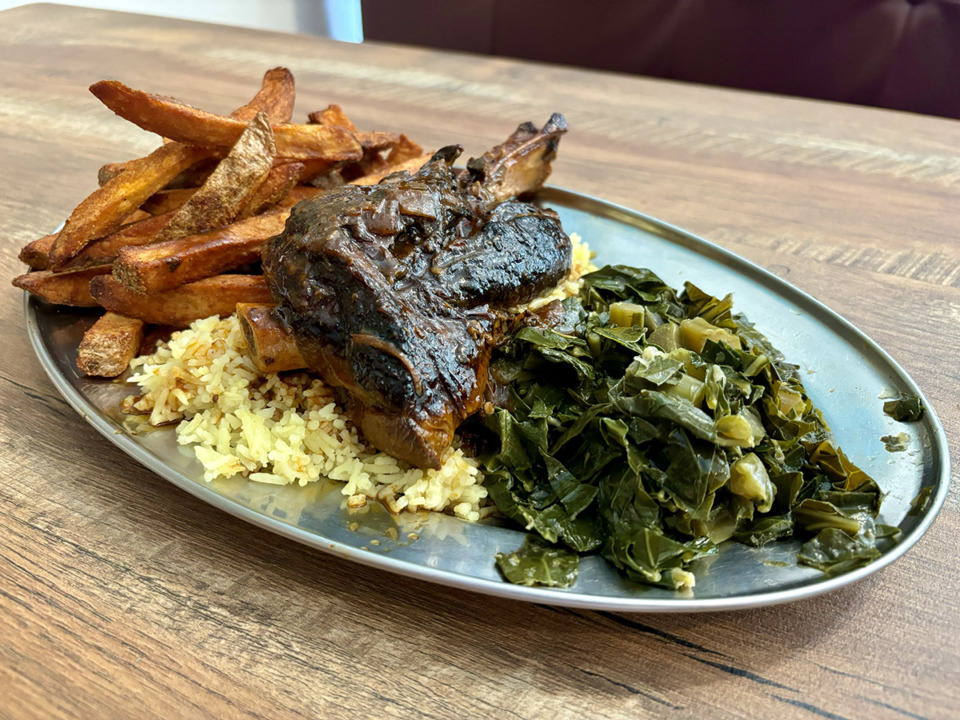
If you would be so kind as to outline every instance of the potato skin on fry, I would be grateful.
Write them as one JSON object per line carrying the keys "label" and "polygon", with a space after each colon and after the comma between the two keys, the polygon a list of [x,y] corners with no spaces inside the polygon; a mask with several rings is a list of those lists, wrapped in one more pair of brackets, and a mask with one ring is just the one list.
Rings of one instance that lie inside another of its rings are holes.
{"label": "potato skin on fry", "polygon": [[50,268],[49,251],[57,237],[56,233],[36,239],[30,242],[22,248],[18,256],[19,260],[35,270],[46,270]]}
{"label": "potato skin on fry", "polygon": [[126,169],[81,202],[68,219],[49,252],[50,263],[53,268],[62,267],[92,241],[115,230],[149,197],[161,189],[179,173],[208,155],[208,150],[171,143],[162,146],[146,157],[129,163]]}
{"label": "potato skin on fry", "polygon": [[106,263],[113,261],[121,248],[139,246],[155,242],[157,235],[173,215],[173,211],[160,215],[150,217],[124,226],[115,232],[92,242],[64,266],[65,271]]}
{"label": "potato skin on fry", "polygon": [[308,113],[308,118],[309,122],[314,124],[338,126],[355,133],[360,132],[339,105],[335,104],[331,104],[322,111],[316,111]]}
{"label": "potato skin on fry", "polygon": [[[246,126],[243,122],[205,112],[174,101],[130,88],[116,81],[102,81],[90,86],[91,92],[115,113],[145,129],[181,143],[212,148],[233,146]],[[362,155],[361,145],[349,131],[339,127],[307,124],[279,124],[274,126],[277,155],[288,160],[318,159],[333,160],[358,160]]]}
{"label": "potato skin on fry", "polygon": [[170,240],[207,231],[224,225],[234,220],[250,196],[254,193],[270,172],[275,154],[273,133],[265,115],[258,112],[235,144],[204,183],[177,212],[160,233],[159,240]]}
{"label": "potato skin on fry", "polygon": [[418,168],[429,156],[420,157],[421,148],[402,135],[389,132],[360,132],[338,105],[311,115],[312,124],[290,124],[295,100],[294,76],[284,67],[266,71],[260,89],[251,101],[224,118],[109,81],[94,84],[90,90],[117,114],[165,137],[163,145],[146,157],[103,165],[98,176],[100,187],[76,207],[61,232],[32,241],[21,250],[19,257],[35,271],[16,278],[13,284],[49,302],[78,307],[103,306],[108,312],[88,331],[78,352],[78,368],[87,374],[104,377],[118,376],[141,349],[145,323],[179,329],[204,316],[233,314],[238,303],[251,303],[247,323],[267,369],[274,371],[305,366],[289,332],[262,308],[272,300],[262,276],[221,274],[260,259],[262,242],[282,231],[293,204],[348,181],[371,185],[390,172]]}
{"label": "potato skin on fry", "polygon": [[111,268],[110,263],[72,272],[58,273],[51,271],[36,271],[19,276],[12,281],[13,285],[51,303],[76,307],[95,307],[99,304],[91,294],[89,287],[92,278],[101,277],[110,272]]}
{"label": "potato skin on fry", "polygon": [[[279,67],[267,71],[264,75],[261,88],[249,103],[233,111],[229,117],[245,122],[251,121],[259,111],[265,113],[272,124],[288,123],[292,116],[295,99],[295,85],[292,73],[287,68]],[[204,173],[200,167],[185,171],[167,187],[191,187],[200,186],[212,169],[208,167]],[[98,173],[98,181],[101,186],[130,166],[133,161],[103,164]],[[199,175],[194,171],[202,171]]]}
{"label": "potato skin on fry", "polygon": [[[280,207],[208,232],[172,240],[119,249],[112,275],[129,290],[138,293],[154,293],[172,289],[200,279],[228,271],[259,259],[262,244],[266,239],[283,231],[289,212],[289,206],[320,191],[297,188],[287,193]],[[353,184],[374,184],[387,174],[401,170],[417,170],[430,156],[422,156],[388,168],[378,173],[355,180]]]}
{"label": "potato skin on fry", "polygon": [[267,71],[264,75],[261,88],[248,104],[231,113],[231,118],[249,123],[259,111],[265,113],[271,123],[277,124],[286,123],[291,120],[295,101],[295,87],[294,76],[288,68],[278,67]]}
{"label": "potato skin on fry", "polygon": [[128,247],[120,249],[113,267],[113,276],[129,290],[139,293],[154,293],[174,288],[239,267],[248,263],[259,261],[262,244],[266,239],[283,231],[289,212],[288,208],[279,208],[206,233],[138,247]]}
{"label": "potato skin on fry", "polygon": [[305,167],[304,163],[286,163],[272,167],[267,176],[255,191],[250,194],[237,216],[238,220],[245,219],[262,212],[282,201],[297,184],[304,173]]}
{"label": "potato skin on fry", "polygon": [[85,333],[78,349],[77,368],[86,375],[101,377],[116,377],[122,374],[139,351],[143,339],[145,323],[141,320],[127,317],[113,312],[107,312]]}
{"label": "potato skin on fry", "polygon": [[195,320],[214,315],[226,316],[234,313],[238,302],[266,303],[271,301],[263,275],[219,275],[188,284],[176,289],[149,295],[132,292],[110,275],[100,275],[90,282],[90,294],[107,310],[143,320],[150,323],[180,328],[185,327]]}

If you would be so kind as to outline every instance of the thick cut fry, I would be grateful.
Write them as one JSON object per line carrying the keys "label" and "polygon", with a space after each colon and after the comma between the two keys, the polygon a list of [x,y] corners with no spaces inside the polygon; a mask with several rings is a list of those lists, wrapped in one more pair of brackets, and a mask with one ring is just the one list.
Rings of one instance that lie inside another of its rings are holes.
{"label": "thick cut fry", "polygon": [[66,273],[55,273],[51,271],[36,271],[19,276],[12,281],[13,285],[24,290],[53,304],[66,305],[77,307],[95,307],[98,303],[91,293],[89,287],[91,280],[109,273],[112,266],[108,264]]}
{"label": "thick cut fry", "polygon": [[[364,154],[357,162],[343,168],[341,175],[346,182],[360,177],[385,171],[389,166],[390,162],[382,156],[382,151],[392,148],[406,137],[395,133],[378,131],[364,133],[359,131],[339,105],[331,104],[326,109],[310,113],[308,117],[311,123],[333,127],[339,127],[351,132],[361,145]],[[322,173],[312,172],[309,176],[311,181]],[[325,181],[324,186],[329,187],[334,184]],[[421,153],[419,146],[416,155]]]}
{"label": "thick cut fry", "polygon": [[409,138],[404,134],[400,134],[398,140],[392,147],[390,152],[387,157],[387,162],[391,165],[398,165],[417,158],[424,154],[421,146]]}
{"label": "thick cut fry", "polygon": [[179,173],[205,157],[209,151],[199,148],[172,143],[162,146],[146,157],[132,162],[126,169],[81,202],[69,217],[49,252],[51,268],[61,267],[95,239],[114,231],[150,196],[161,189]]}
{"label": "thick cut fry", "polygon": [[[261,88],[249,103],[233,111],[229,117],[247,123],[259,112],[265,113],[270,122],[276,124],[289,122],[292,116],[295,98],[295,88],[293,74],[286,68],[279,67],[267,71],[264,76]],[[196,187],[202,184],[215,166],[205,167],[200,175],[193,175],[189,169],[170,182],[170,187]],[[101,187],[135,161],[116,163],[109,163],[102,166],[97,174]],[[199,166],[191,170],[200,170]]]}
{"label": "thick cut fry", "polygon": [[[122,247],[140,247],[157,242],[159,233],[172,216],[172,211],[123,226],[120,230],[92,242],[74,258],[65,264],[64,270],[80,269],[114,260]],[[49,268],[49,250],[56,236],[47,236],[27,244],[20,253],[20,259],[32,268],[40,270]],[[423,156],[415,161],[402,163],[370,176],[358,178],[352,183],[366,185],[375,184],[386,175],[399,170],[416,171],[430,156]],[[323,188],[296,186],[276,203],[281,207],[288,208],[323,191]]]}
{"label": "thick cut fry", "polygon": [[128,246],[141,246],[156,241],[157,235],[173,216],[173,211],[165,214],[151,217],[123,226],[120,230],[92,242],[74,258],[67,263],[62,270],[69,271],[111,262],[114,260],[120,248]]}
{"label": "thick cut fry", "polygon": [[112,312],[107,312],[85,333],[78,349],[77,368],[86,375],[101,377],[116,377],[122,374],[139,351],[144,335],[144,321],[131,318]]}
{"label": "thick cut fry", "polygon": [[[309,113],[308,118],[311,123],[342,128],[352,133],[360,143],[365,154],[371,151],[377,151],[389,149],[402,142],[410,142],[406,136],[397,133],[381,131],[365,132],[360,132],[339,105],[331,104],[326,109]],[[403,160],[420,154],[422,150],[417,145],[417,151]]]}
{"label": "thick cut fry", "polygon": [[146,200],[141,206],[142,210],[151,215],[158,215],[181,209],[198,189],[192,188],[185,188],[167,189],[159,191]]}
{"label": "thick cut fry", "polygon": [[195,320],[214,315],[227,316],[234,313],[236,304],[240,302],[257,303],[270,303],[270,295],[263,275],[221,275],[201,280],[170,291],[149,295],[138,294],[127,289],[111,275],[102,275],[93,279],[90,284],[90,293],[105,309],[152,323],[182,328]]}
{"label": "thick cut fry", "polygon": [[305,368],[307,365],[297,347],[292,334],[286,326],[278,322],[272,311],[275,305],[240,303],[236,309],[237,315],[248,346],[249,353],[259,371],[263,373],[280,372]]}
{"label": "thick cut fry", "polygon": [[113,163],[107,163],[101,166],[98,171],[98,183],[101,187],[118,175],[126,168],[127,164],[126,162],[117,162]]}
{"label": "thick cut fry", "polygon": [[288,123],[292,116],[295,99],[295,84],[293,75],[288,68],[278,67],[267,71],[264,76],[261,88],[248,104],[231,113],[232,118],[245,122],[251,121],[258,112],[263,112],[273,124]]}
{"label": "thick cut fry", "polygon": [[[192,167],[185,170],[172,179],[164,188],[169,189],[196,188],[203,184],[216,167],[219,161],[218,155],[222,155],[223,149],[212,149],[209,157],[200,161]],[[132,163],[136,162],[136,159],[131,161],[104,164],[98,171],[98,182],[101,187],[111,179],[115,177]]]}
{"label": "thick cut fry", "polygon": [[18,256],[20,260],[34,270],[45,270],[50,268],[49,252],[58,234],[52,234],[33,240],[22,248]]}
{"label": "thick cut fry", "polygon": [[315,111],[308,114],[309,123],[324,125],[330,125],[340,127],[354,133],[360,132],[339,105],[332,104],[321,111]]}
{"label": "thick cut fry", "polygon": [[[341,185],[344,181],[339,171],[350,165],[344,162],[336,162],[312,160],[306,162],[302,182],[327,189]],[[331,104],[325,110],[308,113],[309,122],[320,125],[338,127],[352,133],[357,136],[358,130],[339,105]]]}
{"label": "thick cut fry", "polygon": [[261,246],[266,239],[282,232],[289,213],[289,208],[279,208],[206,233],[138,247],[127,247],[120,250],[113,266],[113,275],[126,289],[140,293],[155,293],[170,289],[260,260]]}
{"label": "thick cut fry", "polygon": [[272,168],[267,176],[259,186],[247,199],[237,216],[238,220],[245,219],[262,212],[282,201],[298,183],[303,173],[305,168],[303,163],[286,163]]}
{"label": "thick cut fry", "polygon": [[275,148],[272,129],[264,113],[258,113],[248,126],[234,146],[203,185],[176,214],[160,234],[159,240],[170,240],[207,231],[228,224],[234,220],[246,202],[270,172],[275,154]]}
{"label": "thick cut fry", "polygon": [[383,131],[373,131],[357,133],[356,137],[365,152],[386,150],[391,148],[399,142],[400,135],[396,133]]}
{"label": "thick cut fry", "polygon": [[[265,240],[282,232],[293,205],[322,193],[318,188],[297,187],[292,189],[276,208],[203,234],[193,235],[166,242],[141,243],[118,249],[112,275],[128,290],[139,293],[155,293],[168,290],[260,260],[261,247]],[[381,175],[375,178],[361,178],[355,184],[375,184]]]}
{"label": "thick cut fry", "polygon": [[[132,89],[116,81],[101,81],[91,86],[91,92],[115,113],[147,130],[186,144],[208,147],[232,147],[246,127],[243,122],[208,113],[177,102]],[[278,124],[273,127],[278,157],[290,160],[314,159],[337,160],[358,160],[362,154],[362,148],[351,132],[338,127],[308,124]]]}
{"label": "thick cut fry", "polygon": [[[50,261],[49,254],[58,234],[52,234],[32,241],[22,248],[18,258],[33,270],[45,270],[50,269]],[[75,258],[67,263],[62,270],[75,270],[99,264],[114,258],[115,252],[108,255],[97,252],[91,252],[104,238],[93,241]],[[138,222],[151,217],[149,213],[139,211],[131,216],[132,221],[124,226],[113,235],[129,232]],[[161,225],[157,225],[155,233]]]}

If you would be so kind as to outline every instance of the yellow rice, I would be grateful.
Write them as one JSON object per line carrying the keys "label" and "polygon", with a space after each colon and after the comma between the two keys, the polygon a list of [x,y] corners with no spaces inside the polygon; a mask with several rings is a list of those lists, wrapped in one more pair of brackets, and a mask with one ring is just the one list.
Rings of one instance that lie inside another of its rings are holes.
{"label": "yellow rice", "polygon": [[[318,378],[305,372],[260,375],[254,366],[235,315],[224,319],[209,317],[194,322],[188,329],[175,333],[152,354],[133,359],[130,382],[138,385],[142,394],[124,401],[126,411],[148,414],[151,425],[175,424],[178,443],[192,447],[208,481],[240,475],[260,483],[305,485],[325,477],[345,483],[341,491],[351,507],[361,506],[368,499],[382,501],[391,512],[426,510],[451,512],[472,522],[481,518],[486,493],[477,461],[455,446],[445,451],[439,470],[419,470],[365,444],[336,401],[335,393]],[[573,259],[570,276],[549,296],[536,301],[536,305],[578,293],[580,276],[592,268],[589,247],[573,234]]]}

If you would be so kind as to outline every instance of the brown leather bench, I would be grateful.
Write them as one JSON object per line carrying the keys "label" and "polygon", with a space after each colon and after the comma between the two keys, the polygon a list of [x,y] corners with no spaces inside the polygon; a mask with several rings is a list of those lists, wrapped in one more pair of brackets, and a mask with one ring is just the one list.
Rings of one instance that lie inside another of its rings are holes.
{"label": "brown leather bench", "polygon": [[365,38],[522,58],[754,90],[834,100],[960,118],[960,0],[610,0],[404,0],[362,0]]}

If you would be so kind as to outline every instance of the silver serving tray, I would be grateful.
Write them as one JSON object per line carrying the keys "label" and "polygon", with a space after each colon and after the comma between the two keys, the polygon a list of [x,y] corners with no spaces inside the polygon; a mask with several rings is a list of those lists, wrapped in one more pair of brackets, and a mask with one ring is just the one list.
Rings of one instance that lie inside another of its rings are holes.
{"label": "silver serving tray", "polygon": [[[347,508],[338,483],[328,481],[302,487],[257,484],[241,478],[206,483],[191,450],[177,446],[172,428],[136,435],[117,409],[119,400],[134,389],[122,382],[96,381],[79,376],[75,364],[78,342],[97,315],[26,298],[25,305],[29,338],[47,374],[64,397],[99,432],[133,458],[186,491],[220,509],[280,535],[355,562],[449,586],[531,602],[615,611],[684,612],[749,608],[802,599],[839,588],[880,570],[906,552],[930,526],[947,497],[950,467],[945,432],[925,397],[926,414],[920,422],[900,423],[883,414],[880,395],[890,390],[923,394],[902,368],[872,340],[818,301],[761,268],[713,244],[641,213],[562,189],[547,188],[538,200],[558,211],[567,233],[578,233],[597,253],[597,262],[649,267],[676,288],[687,278],[715,296],[734,292],[736,310],[744,313],[792,362],[800,364],[809,394],[822,411],[844,451],[886,491],[880,521],[901,527],[902,540],[872,564],[833,578],[795,562],[798,542],[778,542],[759,549],[728,542],[718,554],[695,564],[697,583],[693,592],[679,593],[627,582],[599,556],[582,559],[578,582],[568,590],[523,587],[503,582],[493,562],[496,552],[516,550],[524,539],[522,531],[495,524],[473,524],[448,516],[426,513],[393,516],[377,503],[355,511]],[[903,432],[910,436],[907,452],[887,453],[880,437]],[[931,502],[921,514],[909,515],[910,502],[923,486],[933,486]]]}

